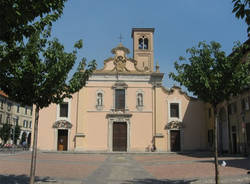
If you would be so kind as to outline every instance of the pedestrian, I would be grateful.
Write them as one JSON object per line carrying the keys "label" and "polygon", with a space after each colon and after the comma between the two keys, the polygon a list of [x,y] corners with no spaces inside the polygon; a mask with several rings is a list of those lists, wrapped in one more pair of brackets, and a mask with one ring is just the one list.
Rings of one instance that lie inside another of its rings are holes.
{"label": "pedestrian", "polygon": [[25,150],[26,150],[27,144],[25,140],[22,144],[22,145],[24,149]]}

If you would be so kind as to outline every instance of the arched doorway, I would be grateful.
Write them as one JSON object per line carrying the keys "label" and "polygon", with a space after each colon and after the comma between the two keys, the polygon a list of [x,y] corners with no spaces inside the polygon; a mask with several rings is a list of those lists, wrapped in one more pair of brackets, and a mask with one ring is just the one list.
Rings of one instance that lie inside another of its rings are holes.
{"label": "arched doorway", "polygon": [[168,139],[169,143],[169,147],[170,151],[175,152],[181,151],[182,150],[183,138],[183,130],[184,126],[182,122],[178,121],[170,121],[165,127],[168,131],[169,138]]}
{"label": "arched doorway", "polygon": [[27,133],[25,132],[23,132],[21,136],[21,139],[20,144],[23,145],[25,141],[25,145],[27,142],[26,141],[27,137]]}
{"label": "arched doorway", "polygon": [[69,143],[70,133],[70,129],[72,128],[72,124],[69,122],[65,120],[59,120],[54,123],[53,127],[55,130],[55,150],[60,151],[65,151],[69,150],[70,142]]}
{"label": "arched doorway", "polygon": [[30,147],[31,143],[31,133],[28,134],[27,142],[27,146]]}

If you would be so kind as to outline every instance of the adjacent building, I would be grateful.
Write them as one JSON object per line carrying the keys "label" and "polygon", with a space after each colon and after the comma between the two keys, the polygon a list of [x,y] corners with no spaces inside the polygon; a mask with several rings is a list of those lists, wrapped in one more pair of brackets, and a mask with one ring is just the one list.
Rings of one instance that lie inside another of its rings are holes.
{"label": "adjacent building", "polygon": [[[13,129],[16,125],[20,125],[21,131],[19,138],[17,142],[18,144],[22,144],[24,140],[29,146],[31,141],[32,123],[32,107],[28,106],[22,106],[19,104],[9,99],[7,95],[2,91],[0,89],[0,127],[1,127],[6,123],[11,125],[13,131]],[[12,143],[12,140],[9,140],[8,143]],[[0,141],[1,143],[1,138]]]}
{"label": "adjacent building", "polygon": [[133,40],[133,58],[128,58],[129,50],[121,44],[111,50],[113,56],[105,60],[103,68],[95,71],[88,81],[85,86],[70,99],[65,99],[62,104],[52,104],[48,107],[40,110],[38,133],[38,150],[61,151],[101,151],[112,152],[116,151],[133,152],[158,151],[175,151],[204,150],[208,149],[208,139],[205,108],[205,103],[194,98],[190,97],[179,88],[175,86],[170,89],[165,88],[162,84],[164,73],[160,72],[159,65],[154,63],[154,49],[153,44],[154,32],[154,28],[133,28],[131,36]]}
{"label": "adjacent building", "polygon": [[[221,153],[231,153],[235,154],[239,153],[250,154],[250,88],[246,86],[245,90],[237,96],[231,96],[230,99],[218,105],[218,151]],[[205,117],[206,117],[207,126],[208,130],[207,135],[208,133],[208,143],[210,150],[213,150],[214,122],[214,118],[213,111],[210,105],[206,103],[205,109],[206,113]],[[243,63],[246,58],[249,58],[249,51],[248,50],[242,60]],[[250,38],[244,43],[250,45]]]}

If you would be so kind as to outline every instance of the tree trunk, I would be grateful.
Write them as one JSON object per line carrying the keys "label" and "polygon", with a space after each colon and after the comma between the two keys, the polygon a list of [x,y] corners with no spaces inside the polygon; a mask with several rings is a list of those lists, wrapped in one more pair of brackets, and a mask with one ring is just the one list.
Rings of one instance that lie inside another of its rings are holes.
{"label": "tree trunk", "polygon": [[215,105],[214,108],[214,116],[215,120],[214,125],[214,155],[215,171],[215,183],[218,184],[219,184],[219,176],[218,161],[218,136],[217,134],[218,130],[217,132],[218,127],[218,123],[217,110]]}
{"label": "tree trunk", "polygon": [[35,175],[36,165],[37,149],[37,143],[38,129],[38,125],[39,113],[39,109],[40,111],[39,107],[36,106],[35,113],[35,120],[34,127],[33,140],[32,155],[31,159],[30,176],[30,184],[34,184],[35,180]]}

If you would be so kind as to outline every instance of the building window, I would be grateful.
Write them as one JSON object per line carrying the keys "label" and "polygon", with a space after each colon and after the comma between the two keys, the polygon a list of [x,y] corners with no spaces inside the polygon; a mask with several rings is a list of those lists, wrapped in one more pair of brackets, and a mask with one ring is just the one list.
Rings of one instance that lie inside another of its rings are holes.
{"label": "building window", "polygon": [[20,111],[20,105],[17,105],[17,113],[21,112]]}
{"label": "building window", "polygon": [[32,116],[33,107],[32,109],[31,107],[30,112],[30,116]]}
{"label": "building window", "polygon": [[60,117],[66,117],[67,119],[68,115],[68,103],[66,102],[64,102],[60,104]]}
{"label": "building window", "polygon": [[30,129],[32,126],[32,121],[30,121],[29,126]]}
{"label": "building window", "polygon": [[7,108],[8,111],[11,111],[11,103],[8,103]]}
{"label": "building window", "polygon": [[2,122],[2,114],[0,114],[0,125]]}
{"label": "building window", "polygon": [[115,110],[125,110],[125,89],[115,89]]}
{"label": "building window", "polygon": [[139,46],[138,48],[141,50],[147,50],[148,48],[148,39],[143,36],[141,38],[140,37],[138,41],[139,43],[138,42]]}
{"label": "building window", "polygon": [[177,103],[171,103],[170,106],[170,117],[173,118],[179,118],[179,104]]}
{"label": "building window", "polygon": [[27,115],[28,108],[26,106],[25,109],[25,115]]}
{"label": "building window", "polygon": [[18,123],[19,119],[20,118],[16,117],[13,119],[15,126],[18,126]]}
{"label": "building window", "polygon": [[23,120],[23,127],[26,128],[26,120]]}

